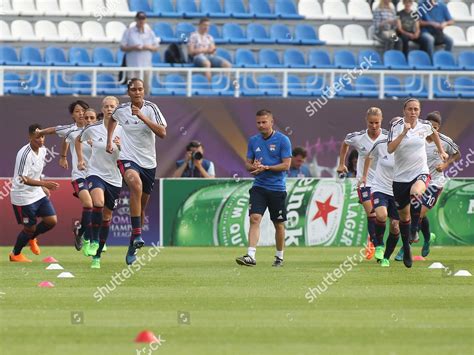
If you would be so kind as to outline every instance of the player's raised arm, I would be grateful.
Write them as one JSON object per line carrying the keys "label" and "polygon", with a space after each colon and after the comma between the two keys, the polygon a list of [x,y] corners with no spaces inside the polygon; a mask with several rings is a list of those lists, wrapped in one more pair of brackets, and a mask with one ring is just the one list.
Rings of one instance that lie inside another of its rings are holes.
{"label": "player's raised arm", "polygon": [[166,137],[166,126],[161,124],[156,121],[151,119],[142,113],[140,109],[136,106],[132,104],[132,114],[137,116],[140,119],[152,130],[154,134],[163,139]]}
{"label": "player's raised arm", "polygon": [[346,158],[349,147],[349,145],[343,141],[341,145],[339,156],[339,164],[337,169],[336,170],[339,174],[348,172],[348,170],[344,163]]}
{"label": "player's raised arm", "polygon": [[67,152],[69,148],[69,144],[67,143],[65,139],[63,139],[61,144],[61,148],[60,155],[59,164],[62,168],[67,169],[68,169]]}

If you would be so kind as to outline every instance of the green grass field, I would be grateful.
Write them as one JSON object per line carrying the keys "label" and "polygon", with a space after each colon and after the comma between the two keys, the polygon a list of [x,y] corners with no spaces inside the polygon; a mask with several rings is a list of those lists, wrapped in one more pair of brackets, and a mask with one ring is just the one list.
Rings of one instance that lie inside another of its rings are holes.
{"label": "green grass field", "polygon": [[[470,354],[474,347],[474,297],[472,277],[452,277],[439,270],[427,269],[433,261],[439,261],[455,270],[466,269],[474,273],[474,247],[434,248],[428,261],[414,263],[413,269],[406,269],[402,263],[393,262],[390,268],[382,269],[373,261],[364,261],[354,267],[311,303],[304,297],[309,287],[314,288],[348,257],[358,253],[360,248],[291,248],[286,251],[286,265],[280,269],[271,268],[273,249],[260,247],[257,254],[257,268],[247,268],[236,265],[233,259],[245,252],[244,248],[163,248],[156,257],[144,262],[144,266],[99,302],[94,296],[98,286],[111,285],[111,277],[124,269],[124,247],[111,248],[103,256],[101,270],[90,270],[90,261],[70,247],[42,247],[42,256],[33,256],[33,264],[15,264],[7,261],[10,248],[0,248],[0,305],[1,321],[0,353],[8,354],[243,354]],[[149,329],[162,339],[162,345],[153,350],[146,345],[133,343],[135,336],[143,329]],[[57,279],[58,271],[48,271],[41,258],[53,255],[65,269],[76,276],[72,279]],[[38,288],[38,283],[45,280],[52,281],[56,288]],[[149,248],[143,248],[140,255],[148,255]],[[178,312],[184,312],[179,322]],[[30,257],[32,253],[28,250],[24,253]],[[71,312],[83,312],[77,316]]]}

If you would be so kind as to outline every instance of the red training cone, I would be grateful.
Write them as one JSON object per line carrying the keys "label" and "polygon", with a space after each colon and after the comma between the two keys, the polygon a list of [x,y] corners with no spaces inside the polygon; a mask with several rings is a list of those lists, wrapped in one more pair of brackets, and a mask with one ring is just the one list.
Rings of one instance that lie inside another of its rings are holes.
{"label": "red training cone", "polygon": [[140,332],[137,336],[134,342],[145,343],[149,343],[158,342],[158,340],[154,334],[153,332],[147,330]]}
{"label": "red training cone", "polygon": [[47,257],[42,260],[43,262],[48,263],[56,263],[58,262],[54,257],[50,256],[51,257]]}
{"label": "red training cone", "polygon": [[53,283],[48,281],[43,281],[38,284],[38,287],[47,288],[51,288],[55,287]]}
{"label": "red training cone", "polygon": [[413,260],[416,261],[425,261],[425,258],[422,256],[413,256]]}

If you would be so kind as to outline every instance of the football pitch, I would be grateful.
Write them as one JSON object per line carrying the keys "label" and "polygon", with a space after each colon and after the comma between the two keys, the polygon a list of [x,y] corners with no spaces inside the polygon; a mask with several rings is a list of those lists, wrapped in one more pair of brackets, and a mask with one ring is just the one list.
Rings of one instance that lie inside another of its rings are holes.
{"label": "football pitch", "polygon": [[[454,272],[462,268],[474,273],[474,247],[436,247],[426,261],[415,261],[412,269],[406,269],[401,262],[391,261],[391,268],[382,268],[374,261],[354,259],[350,270],[342,265],[349,257],[359,255],[360,248],[287,248],[284,268],[272,268],[273,248],[258,248],[256,268],[238,266],[233,259],[245,252],[245,248],[204,248],[164,247],[153,257],[149,252],[151,248],[143,248],[139,255],[148,256],[138,270],[131,268],[125,278],[124,247],[112,247],[103,255],[101,270],[90,270],[90,260],[70,247],[42,247],[42,255],[34,257],[28,249],[24,253],[35,261],[31,264],[9,263],[7,255],[11,248],[2,247],[0,256],[0,303],[1,325],[0,350],[2,354],[299,354],[470,354],[474,346],[474,277],[453,277]],[[133,342],[141,330],[151,330],[160,341],[152,346]],[[47,256],[53,256],[65,270],[44,270],[49,265],[40,261]],[[319,286],[321,290],[310,304],[307,290]],[[435,260],[449,267],[449,271],[428,268]],[[40,281],[51,281],[55,288],[39,288]],[[63,271],[71,272],[75,278],[56,278]],[[334,275],[337,268],[344,271],[330,281],[328,274]],[[419,255],[419,245],[414,254]]]}

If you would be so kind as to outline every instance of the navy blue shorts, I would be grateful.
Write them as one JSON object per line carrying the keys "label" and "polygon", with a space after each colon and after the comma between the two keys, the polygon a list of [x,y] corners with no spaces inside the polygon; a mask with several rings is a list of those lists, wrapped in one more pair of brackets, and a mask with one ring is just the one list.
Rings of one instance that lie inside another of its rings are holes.
{"label": "navy blue shorts", "polygon": [[287,195],[286,191],[273,191],[257,186],[253,186],[249,191],[250,197],[249,204],[249,215],[254,214],[258,214],[263,215],[268,207],[270,214],[271,220],[275,222],[283,222],[287,220],[286,209],[286,199]]}
{"label": "navy blue shorts", "polygon": [[32,226],[36,225],[36,221],[37,217],[47,217],[56,215],[55,210],[50,200],[46,196],[41,199],[37,201],[32,204],[23,206],[12,205],[14,210],[15,215],[18,223],[27,226]]}
{"label": "navy blue shorts", "polygon": [[359,198],[359,201],[362,205],[362,203],[367,201],[371,201],[371,188],[369,187],[358,187],[357,190]]}
{"label": "navy blue shorts", "polygon": [[142,183],[142,191],[147,194],[151,194],[155,182],[155,178],[156,168],[150,169],[146,169],[141,167],[133,161],[127,160],[118,160],[117,165],[121,173],[122,177],[124,177],[125,173],[128,169],[132,169],[138,172]]}
{"label": "navy blue shorts", "polygon": [[423,195],[422,198],[422,205],[428,208],[428,209],[432,209],[436,204],[439,197],[442,192],[443,188],[432,185],[430,185]]}
{"label": "navy blue shorts", "polygon": [[387,210],[388,217],[393,220],[400,220],[394,197],[384,193],[380,192],[374,192],[372,195],[373,206],[374,210],[379,207],[385,207]]}
{"label": "navy blue shorts", "polygon": [[401,210],[409,204],[410,204],[411,196],[410,194],[411,188],[418,180],[422,180],[427,187],[431,177],[427,174],[420,174],[414,179],[410,182],[398,182],[394,181],[392,186],[393,188],[394,198],[396,203],[397,209]]}
{"label": "navy blue shorts", "polygon": [[79,179],[73,180],[71,183],[73,187],[74,193],[73,191],[73,196],[77,197],[78,199],[80,191],[85,190],[87,190],[87,183],[86,179],[80,178]]}
{"label": "navy blue shorts", "polygon": [[105,181],[101,178],[94,175],[90,175],[87,179],[89,191],[98,188],[102,189],[104,192],[104,204],[108,209],[113,211],[116,207],[118,203],[119,196],[121,191],[121,187],[117,187],[110,184]]}

